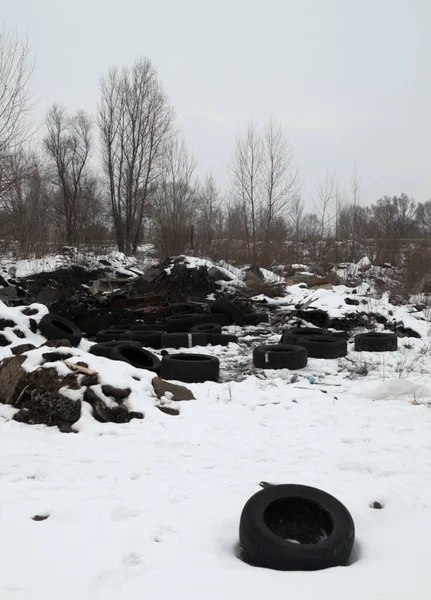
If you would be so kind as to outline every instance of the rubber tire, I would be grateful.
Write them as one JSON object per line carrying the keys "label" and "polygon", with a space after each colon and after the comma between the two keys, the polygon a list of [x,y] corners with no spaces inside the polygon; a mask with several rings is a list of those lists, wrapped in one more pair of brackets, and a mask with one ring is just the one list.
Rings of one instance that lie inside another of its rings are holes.
{"label": "rubber tire", "polygon": [[120,341],[125,339],[129,339],[130,331],[126,329],[120,328],[110,328],[112,329],[101,330],[96,333],[96,342],[115,341]]}
{"label": "rubber tire", "polygon": [[128,339],[134,341],[138,341],[143,347],[147,347],[155,349],[161,349],[161,339],[163,332],[159,331],[135,331],[130,332]]}
{"label": "rubber tire", "polygon": [[48,313],[43,316],[39,323],[39,329],[44,336],[49,340],[58,340],[65,339],[69,340],[72,346],[78,346],[82,338],[82,333],[80,329],[67,319],[53,313]]}
{"label": "rubber tire", "polygon": [[332,336],[316,335],[318,336],[298,336],[296,342],[299,346],[303,346],[307,350],[309,359],[310,358],[337,359],[347,355],[348,350],[347,347],[347,341],[343,338]]}
{"label": "rubber tire", "polygon": [[169,333],[185,332],[189,332],[192,327],[197,324],[201,322],[201,316],[197,314],[190,314],[190,315],[174,317],[170,318],[166,320],[166,331]]}
{"label": "rubber tire", "polygon": [[195,354],[180,354],[165,355],[162,360],[161,371],[161,378],[169,380],[176,380],[188,383],[202,383],[208,381],[217,381],[219,376],[219,362],[218,358],[209,355]]}
{"label": "rubber tire", "polygon": [[[287,484],[267,487],[253,495],[244,506],[240,519],[239,536],[243,559],[250,564],[261,567],[278,570],[287,571],[293,570],[312,571],[338,566],[346,566],[353,548],[355,537],[355,526],[351,515],[347,508],[337,499],[324,491],[312,487],[301,485]],[[300,544],[287,541],[273,533],[265,521],[265,515],[268,515],[268,509],[276,503],[291,499],[301,499],[318,506],[326,513],[332,522],[333,528],[327,538],[318,543]]]}
{"label": "rubber tire", "polygon": [[218,313],[225,313],[231,318],[233,323],[242,326],[245,324],[245,316],[243,311],[231,302],[224,299],[216,299],[210,306],[211,312]]}
{"label": "rubber tire", "polygon": [[166,333],[162,334],[161,339],[161,348],[189,348],[195,346],[206,346],[208,343],[208,339],[205,333]]}
{"label": "rubber tire", "polygon": [[295,343],[298,336],[311,335],[330,335],[330,333],[327,329],[317,328],[306,327],[302,328],[291,328],[284,330],[279,343],[283,343],[290,344]]}
{"label": "rubber tire", "polygon": [[238,337],[234,335],[224,334],[215,334],[208,334],[207,337],[208,344],[214,346],[218,345],[222,346],[226,346],[230,343],[238,343]]}
{"label": "rubber tire", "polygon": [[222,326],[228,326],[232,325],[232,320],[227,314],[223,313],[212,313],[208,314],[202,314],[200,323],[216,323]]}
{"label": "rubber tire", "polygon": [[269,323],[269,316],[267,313],[259,312],[255,312],[257,313],[253,313],[245,314],[245,324],[250,325],[257,325],[261,323]]}
{"label": "rubber tire", "polygon": [[161,362],[159,358],[151,352],[140,347],[129,346],[131,344],[117,344],[113,349],[111,357],[114,360],[125,362],[137,368],[144,369],[159,375],[161,368]]}
{"label": "rubber tire", "polygon": [[97,343],[92,346],[89,350],[91,354],[108,358],[112,358],[113,348],[120,344],[138,347],[141,348],[141,344],[136,341],[107,341],[105,342]]}
{"label": "rubber tire", "polygon": [[256,368],[269,369],[281,369],[286,368],[292,370],[304,368],[307,364],[308,356],[307,351],[302,347],[298,345],[262,345],[253,349],[253,363]]}
{"label": "rubber tire", "polygon": [[130,326],[130,331],[159,331],[163,332],[166,331],[166,325],[157,323],[158,324],[142,323],[138,323],[135,323]]}
{"label": "rubber tire", "polygon": [[193,326],[190,331],[193,332],[202,333],[206,335],[221,333],[221,327],[222,326],[217,323],[200,323],[198,324]]}
{"label": "rubber tire", "polygon": [[359,334],[355,336],[354,345],[355,351],[381,352],[396,351],[398,347],[398,336],[394,333],[374,333],[370,332],[370,333]]}

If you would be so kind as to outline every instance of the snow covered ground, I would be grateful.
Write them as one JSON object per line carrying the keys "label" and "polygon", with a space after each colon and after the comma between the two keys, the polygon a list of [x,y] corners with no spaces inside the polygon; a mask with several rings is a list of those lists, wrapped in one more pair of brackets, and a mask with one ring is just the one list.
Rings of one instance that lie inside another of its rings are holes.
{"label": "snow covered ground", "polygon": [[[314,295],[313,308],[324,308],[334,315],[373,309],[419,332],[423,338],[400,338],[397,353],[355,353],[350,343],[348,357],[339,361],[312,359],[292,383],[292,371],[252,371],[251,347],[257,338],[276,342],[280,334],[250,327],[244,340],[225,348],[203,348],[198,350],[217,354],[222,360],[222,382],[189,385],[197,400],[180,403],[180,415],[174,418],[157,410],[149,372],[87,354],[90,343],[83,339],[72,360],[83,359],[100,373],[101,382],[133,389],[127,405],[145,414],[145,418],[122,425],[96,423],[85,403],[76,434],[62,434],[55,428],[23,425],[10,419],[15,409],[0,404],[0,599],[5,600],[139,600],[222,600],[294,599],[299,600],[430,600],[428,538],[431,527],[431,352],[426,312],[411,313],[411,307],[393,307],[388,298],[370,299],[365,288],[356,295],[369,303],[348,307],[342,299],[352,291],[343,286],[314,291],[291,285],[284,299],[269,300],[280,309]],[[338,497],[350,510],[356,525],[356,542],[350,566],[315,572],[278,572],[251,567],[237,558],[238,526],[242,508],[262,480],[278,483],[300,483],[320,488]],[[43,343],[42,336],[31,333],[19,308],[0,307],[0,317],[14,319],[30,342]],[[41,350],[28,352],[28,369],[38,366]],[[4,333],[15,345],[24,341],[7,329]],[[0,348],[0,357],[11,355],[9,347]],[[376,500],[383,505],[382,511],[369,507]],[[45,520],[33,521],[35,515],[49,517]],[[39,304],[38,320],[46,309]]]}

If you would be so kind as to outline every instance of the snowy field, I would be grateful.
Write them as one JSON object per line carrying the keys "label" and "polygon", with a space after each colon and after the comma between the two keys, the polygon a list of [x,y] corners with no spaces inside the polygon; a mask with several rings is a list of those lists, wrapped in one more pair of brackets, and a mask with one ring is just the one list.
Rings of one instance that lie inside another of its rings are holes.
{"label": "snowy field", "polygon": [[[350,307],[342,300],[352,292],[344,286],[314,291],[291,285],[283,298],[272,300],[280,314],[289,305],[313,296],[313,306],[340,317],[348,311],[376,311],[420,332],[422,338],[400,338],[397,353],[355,353],[350,342],[348,357],[336,361],[312,359],[292,383],[293,371],[252,371],[251,349],[255,343],[278,340],[280,335],[266,327],[246,328],[243,340],[228,347],[192,349],[220,356],[222,383],[190,384],[196,400],[179,404],[180,416],[172,417],[157,410],[149,372],[88,354],[90,343],[84,339],[71,360],[83,360],[100,373],[101,382],[133,389],[126,405],[145,414],[145,418],[122,425],[97,423],[91,416],[91,406],[84,404],[76,435],[41,426],[29,426],[11,420],[15,409],[0,403],[0,600],[168,600],[286,600],[430,600],[428,540],[431,529],[431,350],[426,311],[413,313],[411,305],[393,307],[386,296],[377,300],[364,287],[356,296],[368,303]],[[277,483],[300,483],[320,488],[338,497],[350,510],[356,525],[356,542],[349,566],[314,572],[279,572],[251,567],[237,558],[238,526],[242,508],[262,480]],[[14,319],[30,343],[41,344],[45,338],[31,332],[19,308],[0,307],[0,317]],[[42,350],[32,350],[23,366],[30,371],[38,366]],[[4,333],[15,345],[25,342],[6,329]],[[0,357],[11,355],[10,347],[0,348]],[[383,505],[382,511],[369,507],[375,500]],[[47,310],[39,304],[38,320]],[[36,515],[49,518],[34,521]]]}

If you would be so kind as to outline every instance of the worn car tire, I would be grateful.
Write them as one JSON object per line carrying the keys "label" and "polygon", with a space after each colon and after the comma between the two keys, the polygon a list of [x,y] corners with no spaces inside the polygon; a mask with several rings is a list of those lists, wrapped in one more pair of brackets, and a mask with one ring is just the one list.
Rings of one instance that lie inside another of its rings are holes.
{"label": "worn car tire", "polygon": [[253,363],[255,367],[265,369],[281,369],[286,368],[291,370],[304,368],[307,364],[307,352],[304,348],[297,345],[280,345],[262,345],[253,349]]}
{"label": "worn car tire", "polygon": [[161,378],[169,380],[176,380],[188,383],[200,383],[208,381],[217,381],[219,376],[219,360],[215,357],[209,355],[197,354],[187,354],[177,353],[179,354],[165,355],[162,360],[161,371]]}
{"label": "worn car tire", "polygon": [[269,315],[266,313],[261,312],[257,312],[255,313],[249,313],[244,315],[245,319],[245,324],[250,325],[257,325],[261,323],[268,323],[269,321]]}
{"label": "worn car tire", "polygon": [[208,342],[206,334],[197,332],[192,332],[188,333],[163,333],[161,337],[161,348],[190,348],[194,346],[206,346]]}
{"label": "worn car tire", "polygon": [[369,333],[359,334],[355,336],[354,343],[354,347],[356,351],[382,352],[389,351],[396,351],[398,347],[398,336],[394,333],[383,333],[371,332]]}
{"label": "worn car tire", "polygon": [[207,314],[202,314],[200,323],[216,323],[223,327],[224,326],[228,326],[232,325],[232,319],[227,314],[223,313],[211,313]]}
{"label": "worn car tire", "polygon": [[130,331],[124,328],[110,328],[112,329],[101,330],[96,333],[96,342],[115,341],[120,341],[124,339],[129,339]]}
{"label": "worn car tire", "polygon": [[183,332],[189,332],[192,327],[197,324],[201,322],[201,316],[198,314],[191,314],[189,315],[181,315],[170,318],[166,320],[166,330],[168,333]]}
{"label": "worn car tire", "polygon": [[134,341],[138,341],[143,347],[147,347],[155,349],[161,349],[161,339],[163,332],[159,331],[149,331],[135,330],[130,332],[128,339]]}
{"label": "worn car tire", "polygon": [[163,332],[166,331],[166,325],[164,324],[157,323],[153,324],[149,323],[137,322],[130,326],[130,331],[159,331]]}
{"label": "worn car tire", "polygon": [[89,350],[91,354],[108,358],[112,358],[112,353],[114,348],[120,344],[134,346],[140,348],[142,347],[140,343],[136,341],[127,341],[107,341],[99,343],[94,344]]}
{"label": "worn car tire", "polygon": [[39,323],[39,329],[44,336],[49,340],[55,340],[68,339],[73,346],[78,346],[82,338],[82,333],[80,329],[67,319],[53,313],[48,313],[43,316]]}
{"label": "worn car tire", "polygon": [[242,326],[245,324],[245,317],[244,313],[241,309],[231,302],[224,299],[216,299],[210,306],[211,312],[218,313],[225,313],[231,318],[233,323]]}
{"label": "worn car tire", "polygon": [[343,338],[332,336],[319,335],[315,336],[298,336],[296,339],[296,343],[306,349],[310,358],[315,358],[336,359],[347,355],[347,341]]}
{"label": "worn car tire", "polygon": [[127,343],[125,344],[117,344],[113,349],[111,357],[113,360],[122,361],[132,365],[134,367],[151,371],[159,375],[161,367],[161,362],[159,358],[151,352],[140,347],[131,346],[131,345]]}
{"label": "worn car tire", "polygon": [[217,345],[226,346],[230,343],[238,343],[238,337],[234,335],[224,334],[220,334],[214,333],[216,334],[207,334],[208,344],[215,346]]}
{"label": "worn car tire", "polygon": [[244,506],[240,519],[239,537],[243,560],[255,566],[285,571],[292,570],[309,571],[347,565],[353,548],[355,536],[354,522],[348,509],[337,499],[324,491],[312,487],[301,485],[287,484],[267,487],[253,495]]}
{"label": "worn car tire", "polygon": [[216,323],[200,323],[193,326],[190,331],[192,332],[203,333],[207,335],[210,334],[221,333],[221,325],[220,325]]}

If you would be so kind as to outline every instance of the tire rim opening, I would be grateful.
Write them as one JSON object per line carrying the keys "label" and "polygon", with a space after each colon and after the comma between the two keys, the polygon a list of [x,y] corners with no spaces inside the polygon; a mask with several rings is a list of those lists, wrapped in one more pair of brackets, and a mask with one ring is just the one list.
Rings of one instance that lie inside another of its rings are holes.
{"label": "tire rim opening", "polygon": [[316,544],[322,542],[330,536],[333,530],[333,523],[330,514],[322,508],[319,504],[303,498],[292,497],[278,500],[269,505],[265,511],[263,520],[272,533],[286,541],[299,544]]}
{"label": "tire rim opening", "polygon": [[201,361],[206,361],[211,360],[212,356],[205,356],[187,355],[183,355],[179,356],[171,355],[170,358],[173,359],[183,361],[196,361],[194,362]]}
{"label": "tire rim opening", "polygon": [[121,348],[121,355],[127,360],[134,365],[138,365],[147,368],[154,367],[153,360],[148,356],[137,348],[130,346],[127,347]]}

